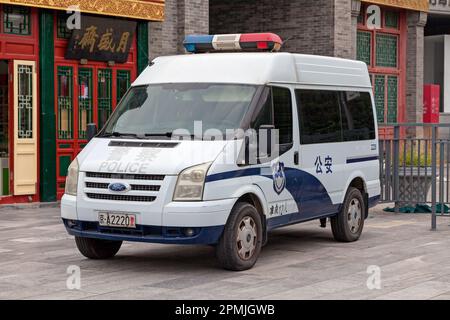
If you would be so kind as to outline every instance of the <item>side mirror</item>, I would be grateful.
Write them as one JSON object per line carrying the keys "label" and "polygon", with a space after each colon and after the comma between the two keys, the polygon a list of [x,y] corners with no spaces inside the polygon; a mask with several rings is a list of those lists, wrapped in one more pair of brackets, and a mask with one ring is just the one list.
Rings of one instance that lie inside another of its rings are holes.
{"label": "side mirror", "polygon": [[86,129],[87,136],[87,140],[89,141],[96,136],[97,132],[97,125],[94,123],[88,123]]}

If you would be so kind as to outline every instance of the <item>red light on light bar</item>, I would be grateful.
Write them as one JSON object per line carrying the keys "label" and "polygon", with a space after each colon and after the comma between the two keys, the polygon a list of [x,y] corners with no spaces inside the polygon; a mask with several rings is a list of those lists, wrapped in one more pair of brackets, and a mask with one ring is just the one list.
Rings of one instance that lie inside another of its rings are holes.
{"label": "red light on light bar", "polygon": [[262,49],[260,50],[268,49],[268,43],[266,42],[257,42],[257,49]]}
{"label": "red light on light bar", "polygon": [[240,38],[240,42],[272,42],[282,44],[282,40],[278,35],[271,33],[250,33],[248,34],[242,34]]}
{"label": "red light on light bar", "polygon": [[277,35],[272,33],[250,33],[248,34],[242,34],[240,37],[240,44],[243,49],[248,49],[269,50],[278,51],[281,47],[282,43],[282,39]]}

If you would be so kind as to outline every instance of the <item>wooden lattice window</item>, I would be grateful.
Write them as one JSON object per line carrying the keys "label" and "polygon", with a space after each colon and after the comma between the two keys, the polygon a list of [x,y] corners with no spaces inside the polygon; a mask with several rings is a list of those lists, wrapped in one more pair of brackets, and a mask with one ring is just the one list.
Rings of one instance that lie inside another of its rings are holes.
{"label": "wooden lattice window", "polygon": [[57,75],[58,97],[57,103],[58,105],[58,135],[59,139],[73,139],[73,68],[71,67],[59,66],[57,69]]}
{"label": "wooden lattice window", "polygon": [[88,68],[80,68],[78,75],[78,89],[79,93],[78,100],[78,135],[80,139],[87,139],[87,131],[86,133],[87,124],[93,122],[93,98],[92,94],[93,90],[92,76],[93,74],[92,69]]}
{"label": "wooden lattice window", "polygon": [[33,67],[30,65],[19,65],[18,70],[18,97],[17,95],[18,103],[18,114],[18,139],[33,139],[33,76]]}
{"label": "wooden lattice window", "polygon": [[376,66],[380,67],[384,67],[397,68],[398,64],[398,35],[392,35],[388,34],[378,33],[376,36]]}
{"label": "wooden lattice window", "polygon": [[31,35],[31,12],[30,8],[26,7],[7,5],[3,5],[3,31],[4,33],[20,35]]}
{"label": "wooden lattice window", "polygon": [[382,75],[378,74],[373,76],[373,84],[374,90],[375,104],[377,112],[377,118],[379,123],[396,123],[398,114],[398,76],[390,75]]}
{"label": "wooden lattice window", "polygon": [[57,15],[57,23],[56,27],[57,31],[57,38],[64,39],[70,39],[70,38],[72,34],[72,30],[67,29],[67,20],[69,16],[69,15],[63,12],[58,12]]}
{"label": "wooden lattice window", "polygon": [[117,84],[117,103],[119,103],[119,102],[125,94],[130,86],[131,82],[131,76],[130,71],[126,70],[118,70],[117,73],[116,86]]}
{"label": "wooden lattice window", "polygon": [[112,73],[110,69],[99,69],[98,72],[98,127],[102,128],[108,119],[112,111]]}

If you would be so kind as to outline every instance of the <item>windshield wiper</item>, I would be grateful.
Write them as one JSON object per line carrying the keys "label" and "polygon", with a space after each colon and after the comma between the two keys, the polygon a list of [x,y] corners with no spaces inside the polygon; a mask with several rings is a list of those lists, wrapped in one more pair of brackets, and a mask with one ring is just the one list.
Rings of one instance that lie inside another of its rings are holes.
{"label": "windshield wiper", "polygon": [[131,133],[124,133],[113,131],[115,132],[110,133],[106,133],[101,137],[130,137],[139,138],[141,137],[137,134]]}
{"label": "windshield wiper", "polygon": [[149,137],[166,137],[171,138],[173,134],[172,132],[167,132],[163,133],[146,133],[142,136]]}

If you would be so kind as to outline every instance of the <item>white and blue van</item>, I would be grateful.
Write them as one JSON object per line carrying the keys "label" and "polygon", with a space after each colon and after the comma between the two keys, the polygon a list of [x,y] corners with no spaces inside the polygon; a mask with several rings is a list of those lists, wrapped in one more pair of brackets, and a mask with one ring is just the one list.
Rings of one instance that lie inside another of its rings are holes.
{"label": "white and blue van", "polygon": [[359,240],[370,207],[376,204],[380,196],[378,133],[371,83],[366,65],[361,62],[327,57],[275,52],[282,45],[279,37],[272,34],[251,34],[247,35],[191,36],[185,40],[186,49],[192,54],[156,58],[133,84],[108,121],[70,165],[64,195],[61,202],[61,215],[67,231],[75,237],[77,247],[84,256],[94,259],[112,258],[118,251],[123,241],[176,244],[192,244],[215,245],[218,260],[225,269],[246,270],[254,265],[272,229],[318,219],[324,228],[329,218],[333,235],[337,241],[349,242]]}

